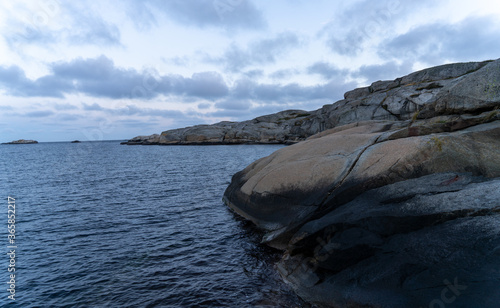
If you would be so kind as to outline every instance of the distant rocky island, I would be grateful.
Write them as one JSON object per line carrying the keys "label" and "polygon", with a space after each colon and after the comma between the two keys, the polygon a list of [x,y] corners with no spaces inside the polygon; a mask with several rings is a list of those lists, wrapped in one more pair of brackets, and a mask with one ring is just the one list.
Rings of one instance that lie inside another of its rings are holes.
{"label": "distant rocky island", "polygon": [[223,197],[224,203],[237,214],[254,223],[263,233],[262,242],[284,252],[277,266],[280,274],[304,300],[322,307],[497,307],[500,302],[500,138],[500,59],[493,61],[447,64],[422,70],[394,80],[373,82],[370,86],[346,92],[343,99],[314,111],[289,110],[241,122],[224,122],[165,131],[159,135],[141,136],[129,140],[126,144],[199,144],[288,143],[293,144],[258,160],[234,175]]}
{"label": "distant rocky island", "polygon": [[35,140],[30,140],[18,139],[20,140],[10,141],[12,142],[2,143],[3,144],[36,144],[39,142]]}
{"label": "distant rocky island", "polygon": [[71,143],[80,143],[82,142],[78,140],[75,140],[71,141]]}

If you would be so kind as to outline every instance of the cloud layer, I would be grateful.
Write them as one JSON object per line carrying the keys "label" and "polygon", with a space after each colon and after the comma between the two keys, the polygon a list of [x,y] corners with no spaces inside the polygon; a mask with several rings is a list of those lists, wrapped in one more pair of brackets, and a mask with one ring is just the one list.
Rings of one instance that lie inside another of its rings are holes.
{"label": "cloud layer", "polygon": [[0,9],[0,52],[0,107],[4,113],[0,114],[0,123],[14,119],[16,124],[0,126],[0,131],[13,139],[27,137],[14,135],[31,125],[39,125],[32,130],[43,132],[56,123],[78,123],[79,127],[91,126],[103,119],[111,119],[124,133],[130,127],[161,130],[180,126],[229,120],[242,120],[285,109],[315,109],[342,98],[344,92],[375,81],[397,78],[419,69],[451,62],[478,61],[500,58],[500,10],[495,2],[486,0],[466,1],[414,2],[399,0],[361,0],[345,2],[318,0],[314,5],[307,1],[201,0],[127,0],[118,2],[110,0],[69,2],[45,0],[41,1],[7,2]]}
{"label": "cloud layer", "polygon": [[[184,77],[180,75],[160,75],[154,70],[139,71],[115,66],[112,60],[103,55],[97,58],[83,59],[79,58],[66,62],[58,62],[50,64],[51,73],[33,80],[27,78],[25,73],[19,66],[0,67],[0,86],[8,95],[24,97],[48,97],[61,98],[69,94],[80,94],[99,98],[148,100],[156,98],[161,95],[166,96],[173,95],[186,98],[196,98],[208,100],[226,99],[249,100],[267,102],[280,101],[296,101],[322,99],[329,99],[353,86],[353,83],[346,83],[342,78],[340,70],[334,75],[328,74],[329,82],[312,86],[304,86],[297,83],[280,84],[268,83],[260,83],[249,78],[242,78],[235,81],[233,86],[229,87],[220,73],[214,72],[204,72],[196,73],[189,77]],[[314,73],[322,64],[314,64],[311,69]],[[225,106],[229,109],[240,109],[240,107],[229,107],[226,102],[218,105]],[[330,73],[331,68],[327,68],[323,73]]]}

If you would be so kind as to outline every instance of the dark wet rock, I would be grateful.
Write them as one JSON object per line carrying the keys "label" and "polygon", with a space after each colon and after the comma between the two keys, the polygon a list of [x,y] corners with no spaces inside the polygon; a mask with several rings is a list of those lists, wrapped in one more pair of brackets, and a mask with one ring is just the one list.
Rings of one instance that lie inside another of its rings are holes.
{"label": "dark wet rock", "polygon": [[316,220],[309,221],[293,236],[288,250],[279,265],[280,272],[295,288],[298,294],[308,301],[340,307],[345,307],[352,303],[374,307],[430,307],[450,304],[454,307],[495,307],[500,300],[499,278],[500,250],[500,179],[489,180],[462,173],[439,173],[415,179],[403,181],[365,192],[350,202]]}

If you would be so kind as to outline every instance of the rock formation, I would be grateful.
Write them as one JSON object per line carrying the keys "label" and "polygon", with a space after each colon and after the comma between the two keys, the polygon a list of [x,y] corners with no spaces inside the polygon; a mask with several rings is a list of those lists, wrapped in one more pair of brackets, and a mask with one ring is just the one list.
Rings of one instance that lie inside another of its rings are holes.
{"label": "rock formation", "polygon": [[259,117],[252,120],[240,122],[233,122],[225,121],[210,125],[198,125],[191,127],[175,129],[162,132],[161,135],[156,134],[148,136],[138,136],[122,143],[130,145],[209,145],[222,144],[243,144],[247,143],[270,144],[288,144],[295,143],[321,130],[320,129],[314,115],[302,110],[289,110]]}
{"label": "rock formation", "polygon": [[490,307],[496,307],[500,301],[500,142],[500,60],[475,63],[457,63],[426,69],[395,80],[374,82],[371,86],[346,92],[345,99],[310,113],[294,131],[310,137],[306,140],[282,149],[253,163],[235,175],[224,195],[224,202],[238,214],[251,221],[264,231],[263,242],[284,252],[278,267],[281,274],[304,299],[321,306],[344,307]]}
{"label": "rock formation", "polygon": [[10,141],[12,142],[2,143],[3,144],[34,144],[39,143],[35,140],[30,140],[18,139],[20,140]]}
{"label": "rock formation", "polygon": [[[319,132],[345,124],[370,120],[384,120],[397,121],[433,118],[440,115],[445,116],[471,113],[475,115],[479,112],[494,109],[497,103],[492,99],[498,92],[498,80],[490,78],[499,73],[495,71],[497,61],[485,61],[483,62],[459,63],[440,66],[413,73],[404,77],[389,81],[379,81],[372,83],[369,87],[359,88],[346,93],[343,100],[324,106],[316,111],[289,110],[259,117],[252,120],[240,122],[222,122],[210,125],[201,125],[164,131],[161,135],[139,136],[122,143],[132,145],[145,145],[234,144],[250,143],[269,144],[293,144]],[[438,121],[454,122],[453,118],[443,118]],[[462,123],[468,121],[464,119],[456,119]]]}

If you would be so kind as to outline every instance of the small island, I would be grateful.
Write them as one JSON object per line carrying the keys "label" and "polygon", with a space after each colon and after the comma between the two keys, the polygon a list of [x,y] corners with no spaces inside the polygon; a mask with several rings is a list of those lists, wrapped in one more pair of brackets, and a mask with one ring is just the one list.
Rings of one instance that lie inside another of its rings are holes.
{"label": "small island", "polygon": [[75,141],[71,141],[71,143],[81,143],[81,141],[77,140],[73,140]]}
{"label": "small island", "polygon": [[10,141],[12,142],[2,143],[3,144],[36,144],[39,142],[35,140],[31,140],[19,139],[20,140]]}

